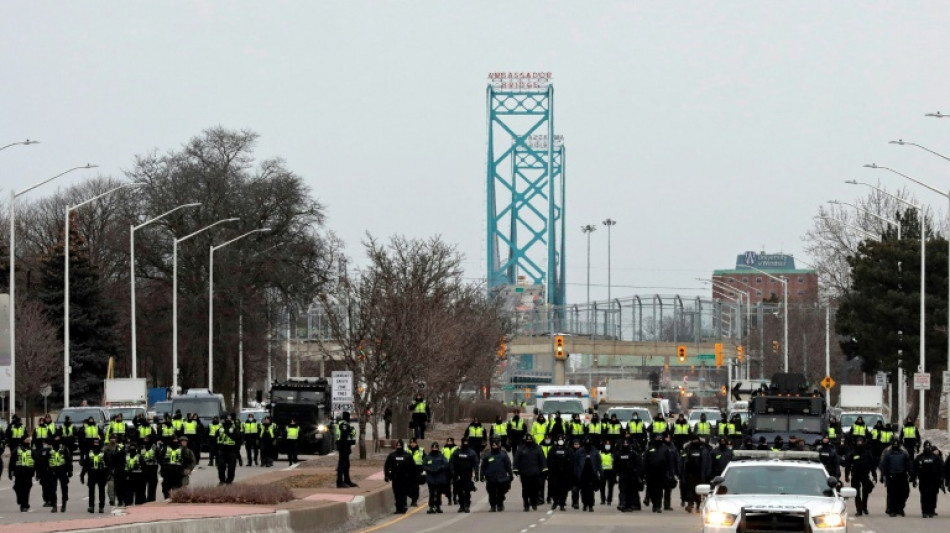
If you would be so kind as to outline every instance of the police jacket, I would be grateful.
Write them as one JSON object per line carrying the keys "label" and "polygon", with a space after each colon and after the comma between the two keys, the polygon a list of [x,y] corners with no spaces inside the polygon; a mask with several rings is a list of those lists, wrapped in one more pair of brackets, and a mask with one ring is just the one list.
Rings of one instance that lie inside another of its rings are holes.
{"label": "police jacket", "polygon": [[845,455],[843,461],[846,476],[852,476],[858,479],[863,479],[870,475],[876,480],[877,478],[877,464],[870,449],[866,445],[861,447],[856,447]]}
{"label": "police jacket", "polygon": [[451,480],[449,465],[445,458],[440,451],[434,451],[424,456],[422,468],[425,473],[427,483],[434,485],[447,485]]}
{"label": "police jacket", "polygon": [[727,465],[730,463],[733,458],[733,452],[731,448],[719,446],[715,448],[711,451],[712,463],[712,467],[711,476],[713,477],[721,475]]}
{"label": "police jacket", "polygon": [[614,469],[618,476],[623,476],[629,478],[639,478],[642,474],[642,466],[641,457],[634,446],[621,446],[619,450],[613,452]]}
{"label": "police jacket", "polygon": [[125,459],[125,450],[123,445],[119,444],[112,446],[111,443],[104,446],[102,450],[105,455],[107,465],[111,471],[116,472],[124,471]]}
{"label": "police jacket", "polygon": [[644,469],[644,475],[648,477],[659,478],[673,477],[675,472],[674,464],[674,460],[665,444],[654,441],[649,443],[643,457]]}
{"label": "police jacket", "polygon": [[897,474],[906,474],[913,477],[913,464],[907,453],[900,448],[896,449],[892,447],[884,452],[880,465],[880,470],[884,479]]}
{"label": "police jacket", "polygon": [[915,458],[914,467],[917,480],[923,485],[925,484],[930,486],[939,485],[943,480],[943,470],[944,466],[942,460],[936,453],[924,451]]}
{"label": "police jacket", "polygon": [[458,447],[452,454],[449,463],[450,469],[454,478],[464,480],[478,477],[478,470],[479,464],[477,452],[467,447]]}
{"label": "police jacket", "polygon": [[418,422],[427,422],[431,416],[431,410],[425,400],[417,401],[413,400],[409,405],[408,408],[411,413],[412,420]]}
{"label": "police jacket", "polygon": [[513,470],[521,476],[532,477],[540,476],[547,468],[545,457],[540,446],[530,442],[518,447],[514,460]]}
{"label": "police jacket", "polygon": [[834,447],[830,444],[822,445],[818,450],[819,458],[829,475],[835,477],[840,477],[840,457]]}
{"label": "police jacket", "polygon": [[562,479],[573,477],[574,465],[574,451],[567,447],[559,445],[555,445],[549,451],[546,460],[550,475],[558,477]]}
{"label": "police jacket", "polygon": [[493,451],[483,456],[480,468],[480,477],[486,481],[496,483],[502,483],[511,481],[513,477],[511,463],[507,454],[500,451],[497,452]]}
{"label": "police jacket", "polygon": [[384,467],[384,475],[386,481],[398,481],[407,482],[414,481],[416,476],[416,467],[413,457],[402,448],[398,448],[388,455]]}
{"label": "police jacket", "polygon": [[574,474],[576,479],[581,479],[587,460],[590,459],[590,464],[597,479],[601,479],[603,471],[600,455],[598,449],[592,446],[589,450],[585,447],[579,448],[575,454],[574,459]]}
{"label": "police jacket", "polygon": [[685,447],[682,456],[682,463],[680,466],[680,472],[688,474],[697,478],[702,481],[707,481],[711,479],[712,463],[707,444],[701,443],[691,443]]}

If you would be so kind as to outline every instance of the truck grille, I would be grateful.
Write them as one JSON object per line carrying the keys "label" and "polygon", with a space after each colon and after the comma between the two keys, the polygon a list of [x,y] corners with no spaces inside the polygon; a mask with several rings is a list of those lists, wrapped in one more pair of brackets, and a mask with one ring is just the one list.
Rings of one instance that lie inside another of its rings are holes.
{"label": "truck grille", "polygon": [[807,512],[791,512],[787,513],[777,512],[749,512],[743,511],[737,532],[742,533],[779,532],[810,532],[808,516]]}

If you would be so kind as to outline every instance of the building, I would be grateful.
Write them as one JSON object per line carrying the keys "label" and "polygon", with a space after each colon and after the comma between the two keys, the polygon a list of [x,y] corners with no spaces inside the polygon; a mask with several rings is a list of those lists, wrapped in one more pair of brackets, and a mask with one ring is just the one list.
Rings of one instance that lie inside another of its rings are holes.
{"label": "building", "polygon": [[[818,301],[818,275],[814,269],[797,269],[792,255],[759,253],[748,251],[737,256],[734,268],[713,270],[713,298],[727,299],[731,297],[737,297],[739,291],[749,294],[753,303],[764,301],[782,301],[783,289],[782,283],[754,269],[760,270],[778,278],[788,279],[788,298],[790,303],[813,303]],[[725,286],[735,287],[734,291]]]}

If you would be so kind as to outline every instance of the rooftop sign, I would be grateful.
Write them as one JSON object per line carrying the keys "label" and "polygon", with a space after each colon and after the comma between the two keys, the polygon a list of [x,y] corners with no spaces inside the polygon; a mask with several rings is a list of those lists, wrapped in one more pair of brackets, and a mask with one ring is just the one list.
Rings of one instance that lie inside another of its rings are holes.
{"label": "rooftop sign", "polygon": [[488,82],[497,90],[546,90],[552,79],[552,73],[548,72],[492,72],[488,74]]}
{"label": "rooftop sign", "polygon": [[765,270],[771,269],[782,270],[795,270],[794,256],[782,254],[760,254],[753,251],[748,251],[737,256],[736,264],[736,268],[753,267]]}

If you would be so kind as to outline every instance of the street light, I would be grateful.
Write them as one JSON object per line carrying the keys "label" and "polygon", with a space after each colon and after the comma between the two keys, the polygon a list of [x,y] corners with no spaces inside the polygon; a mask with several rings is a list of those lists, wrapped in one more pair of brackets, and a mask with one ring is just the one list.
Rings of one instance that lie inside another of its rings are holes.
{"label": "street light", "polygon": [[587,238],[587,292],[586,296],[587,308],[587,324],[589,333],[593,335],[591,316],[590,284],[590,237],[592,232],[596,231],[597,227],[598,226],[589,224],[581,227],[582,232],[586,234]]}
{"label": "street light", "polygon": [[4,150],[13,146],[21,145],[26,146],[26,145],[39,144],[39,141],[32,140],[26,139],[27,140],[10,143],[1,147],[0,146],[0,151]]}
{"label": "street light", "polygon": [[[188,207],[196,207],[201,205],[201,203],[191,203],[178,206],[158,216],[148,220],[138,225],[130,225],[130,257],[131,309],[131,342],[132,364],[132,379],[137,378],[137,333],[136,320],[135,287],[136,278],[135,269],[135,232],[140,229],[169,215],[181,209]],[[178,390],[173,390],[173,394],[177,394]],[[177,375],[172,379],[177,381]]]}
{"label": "street light", "polygon": [[612,285],[611,280],[611,227],[617,224],[615,220],[608,218],[601,223],[607,227],[608,235],[608,290],[607,301],[608,317],[605,321],[609,327],[608,331],[613,333],[612,309],[611,290]]}
{"label": "street light", "polygon": [[[208,346],[208,388],[213,390],[213,320],[214,252],[246,237],[252,234],[271,231],[271,228],[259,228],[247,232],[222,244],[216,246],[212,245],[209,249],[209,288],[208,333],[209,337]],[[239,357],[239,405],[243,405],[243,357]]]}
{"label": "street light", "polygon": [[897,230],[897,240],[901,241],[901,233],[902,225],[899,220],[892,220],[877,214],[867,209],[851,203],[834,200],[830,200],[828,203],[836,205],[846,205],[863,212],[866,214],[876,218],[890,225],[896,226]]}
{"label": "street light", "polygon": [[[18,192],[10,191],[10,213],[9,264],[9,323],[11,377],[10,394],[10,413],[11,421],[16,408],[15,401],[16,375],[15,312],[15,206],[16,198],[62,176],[77,170],[98,168],[97,165],[87,164],[83,166],[74,167],[52,177],[44,180]],[[24,141],[20,143],[14,143],[8,146],[19,144],[31,144],[36,141]]]}
{"label": "street light", "polygon": [[783,356],[784,358],[784,372],[788,373],[788,280],[784,277],[777,277],[757,268],[746,265],[737,265],[741,268],[747,268],[760,273],[774,280],[781,282],[783,286],[784,328]]}
{"label": "street light", "polygon": [[70,263],[71,259],[70,234],[70,212],[124,188],[136,187],[144,185],[144,183],[137,184],[126,184],[115,187],[94,197],[73,206],[67,206],[65,212],[64,237],[64,407],[69,407],[70,397],[70,381],[69,376],[71,372],[70,361],[70,348],[71,344],[70,329]]}
{"label": "street light", "polygon": [[235,217],[217,221],[181,238],[174,239],[173,244],[173,386],[172,390],[177,392],[178,388],[178,331],[177,324],[178,314],[177,310],[178,284],[177,268],[178,244],[223,223],[237,221],[241,219]]}
{"label": "street light", "polygon": [[[925,367],[925,278],[926,250],[926,221],[925,212],[922,205],[915,204],[868,183],[855,180],[848,180],[844,183],[859,185],[865,185],[920,212],[921,233],[920,237],[921,243],[920,309],[919,340],[920,361],[921,373]],[[920,390],[920,413],[924,413],[924,391]],[[884,169],[874,164],[865,164],[866,168]],[[921,430],[925,428],[925,417],[921,416],[920,426]],[[902,370],[899,366],[899,379],[902,379]]]}
{"label": "street light", "polygon": [[[901,139],[897,141],[890,141],[890,144],[905,145],[913,146],[922,149],[947,161],[950,161],[948,157],[917,143],[907,142]],[[950,191],[949,193],[898,172],[894,171],[896,173],[915,183],[924,187],[945,197],[950,201]],[[947,370],[950,370],[950,334],[948,334],[948,357]],[[948,117],[939,112],[927,114],[926,116],[941,118]],[[948,332],[950,332],[950,312],[948,312]],[[950,284],[948,284],[948,302],[950,302]],[[950,254],[950,239],[948,239],[948,254]],[[948,264],[948,279],[950,279],[950,264]],[[950,424],[948,424],[948,435],[950,435]],[[950,219],[950,211],[948,211],[948,219]]]}

